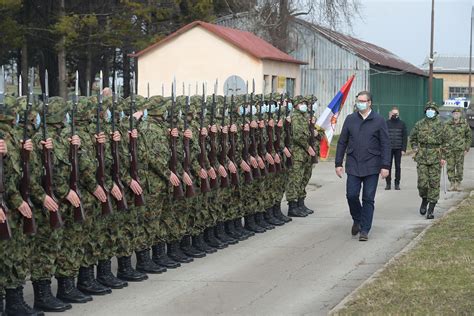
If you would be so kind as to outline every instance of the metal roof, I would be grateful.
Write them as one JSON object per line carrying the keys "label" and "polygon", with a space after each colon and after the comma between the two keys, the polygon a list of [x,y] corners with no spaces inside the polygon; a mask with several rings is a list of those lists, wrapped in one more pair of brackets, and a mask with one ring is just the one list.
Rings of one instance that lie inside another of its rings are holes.
{"label": "metal roof", "polygon": [[[435,56],[433,68],[434,73],[462,73],[469,74],[469,56]],[[428,69],[429,65],[428,64],[428,59],[426,59],[423,65],[424,69]],[[474,61],[474,57],[472,60],[474,62]],[[473,62],[473,68],[474,66]]]}
{"label": "metal roof", "polygon": [[252,33],[200,21],[195,21],[181,28],[160,41],[151,45],[139,52],[130,56],[138,57],[168,42],[172,39],[180,35],[197,26],[200,26],[231,44],[241,49],[251,55],[259,59],[280,61],[281,62],[300,64],[305,64],[307,63],[298,60],[278,49],[259,37]]}
{"label": "metal roof", "polygon": [[381,47],[332,30],[319,25],[308,22],[300,19],[296,19],[295,22],[311,29],[321,34],[329,40],[345,49],[366,60],[371,64],[386,67],[405,72],[417,74],[418,75],[427,76],[427,74],[421,69],[402,59],[393,53]]}

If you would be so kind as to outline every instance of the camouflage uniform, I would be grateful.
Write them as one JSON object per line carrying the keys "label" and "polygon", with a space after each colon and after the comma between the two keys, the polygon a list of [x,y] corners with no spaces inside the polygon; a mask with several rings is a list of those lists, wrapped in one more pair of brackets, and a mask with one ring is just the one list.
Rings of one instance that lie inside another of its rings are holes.
{"label": "camouflage uniform", "polygon": [[[471,142],[471,130],[466,120],[462,117],[457,123],[454,118],[445,123],[446,134],[448,141],[446,151],[447,149],[447,168],[448,178],[452,185],[454,190],[458,190],[458,186],[463,179],[464,155],[465,151],[469,151]],[[459,108],[457,112],[462,112]]]}
{"label": "camouflage uniform", "polygon": [[[307,150],[309,146],[308,141],[310,136],[309,127],[308,129],[309,118],[307,114],[295,108],[291,117],[292,122],[292,145],[291,150],[293,166],[289,171],[289,175],[286,187],[286,198],[290,206],[290,210],[298,208],[301,210],[299,201],[303,201],[306,196],[306,192],[305,188],[308,183],[311,176],[312,168],[311,156],[308,154]],[[303,211],[302,216],[306,216],[308,214]]]}
{"label": "camouflage uniform", "polygon": [[[416,123],[411,133],[410,139],[411,145],[416,151],[414,159],[417,163],[418,183],[418,187],[419,195],[423,201],[420,211],[423,215],[426,211],[426,205],[430,202],[430,208],[432,212],[439,198],[440,187],[441,169],[440,160],[445,159],[446,155],[446,141],[447,141],[445,129],[437,114],[433,119],[425,117]],[[425,107],[425,111],[429,109],[435,109],[437,112],[437,105],[429,101]]]}
{"label": "camouflage uniform", "polygon": [[[4,140],[8,151],[3,160],[3,178],[5,191],[3,194],[3,200],[9,210],[8,214],[4,209],[11,231],[12,237],[7,240],[0,240],[0,251],[2,254],[2,259],[0,262],[0,311],[3,311],[3,303],[4,291],[7,291],[7,298],[6,311],[12,313],[24,311],[33,313],[32,309],[23,302],[23,288],[28,272],[29,264],[30,248],[26,237],[23,233],[22,226],[23,217],[18,210],[23,201],[19,189],[19,185],[21,177],[20,150],[22,135],[22,130],[18,127],[12,126],[12,122],[15,122],[15,114],[23,113],[13,97],[5,97],[5,111],[0,114],[0,139]],[[36,198],[40,199],[42,195],[42,190],[36,181],[31,181],[30,191],[32,200]],[[32,209],[33,216],[37,216],[34,209]]]}

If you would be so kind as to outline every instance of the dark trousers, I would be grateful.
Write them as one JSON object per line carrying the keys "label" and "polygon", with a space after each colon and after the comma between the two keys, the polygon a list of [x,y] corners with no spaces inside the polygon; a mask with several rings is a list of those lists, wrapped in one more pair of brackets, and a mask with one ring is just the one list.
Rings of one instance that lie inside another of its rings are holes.
{"label": "dark trousers", "polygon": [[[378,174],[361,177],[348,174],[346,185],[346,195],[352,218],[354,222],[360,224],[362,233],[369,233],[372,224],[374,209],[374,202],[379,176]],[[360,200],[360,196],[361,186],[362,188],[362,204]]]}
{"label": "dark trousers", "polygon": [[401,162],[402,150],[400,149],[392,149],[391,152],[391,163],[389,172],[389,176],[385,179],[387,184],[391,184],[391,177],[393,161],[394,159],[395,163],[395,184],[400,184],[401,174]]}

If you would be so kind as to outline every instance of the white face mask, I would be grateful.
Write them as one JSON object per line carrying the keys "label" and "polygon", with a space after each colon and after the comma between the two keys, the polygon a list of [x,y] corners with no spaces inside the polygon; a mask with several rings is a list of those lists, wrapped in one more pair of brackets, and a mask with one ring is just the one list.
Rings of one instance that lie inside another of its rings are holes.
{"label": "white face mask", "polygon": [[427,109],[426,112],[426,116],[427,118],[431,118],[435,117],[436,113],[436,111],[432,109]]}
{"label": "white face mask", "polygon": [[303,112],[303,113],[307,112],[307,105],[303,103],[304,104],[300,104],[299,107],[299,111]]}

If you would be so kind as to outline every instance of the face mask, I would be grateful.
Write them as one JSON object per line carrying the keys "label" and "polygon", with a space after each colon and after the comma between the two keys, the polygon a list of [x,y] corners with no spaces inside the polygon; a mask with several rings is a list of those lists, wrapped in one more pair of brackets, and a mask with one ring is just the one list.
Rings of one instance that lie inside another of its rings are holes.
{"label": "face mask", "polygon": [[66,113],[65,119],[67,124],[70,124],[71,122],[71,118],[69,113]]}
{"label": "face mask", "polygon": [[312,106],[313,111],[317,111],[317,110],[319,106],[317,102],[314,102]]}
{"label": "face mask", "polygon": [[244,113],[244,108],[245,107],[241,106],[239,108],[239,114],[241,117]]}
{"label": "face mask", "polygon": [[18,125],[20,120],[20,117],[18,113],[16,115],[15,121],[15,125]]}
{"label": "face mask", "polygon": [[125,115],[124,111],[121,111],[119,117],[119,118],[121,121],[124,117],[125,119]]}
{"label": "face mask", "polygon": [[35,129],[38,129],[40,127],[41,121],[41,117],[39,113],[37,113],[35,119]]}
{"label": "face mask", "polygon": [[273,113],[277,112],[277,105],[276,104],[272,104],[271,107],[271,113]]}
{"label": "face mask", "polygon": [[142,120],[145,121],[147,119],[148,113],[147,109],[144,109],[143,111]]}
{"label": "face mask", "polygon": [[359,111],[363,111],[367,109],[367,102],[359,102],[355,104],[357,105],[356,106]]}
{"label": "face mask", "polygon": [[426,109],[426,116],[427,118],[431,118],[435,117],[436,113],[436,111],[432,109],[428,109],[427,111]]}
{"label": "face mask", "polygon": [[256,115],[257,114],[257,110],[256,106],[252,106],[252,115]]}
{"label": "face mask", "polygon": [[397,120],[399,116],[397,115],[399,114],[393,114],[391,117],[392,120]]}
{"label": "face mask", "polygon": [[291,111],[293,110],[293,105],[290,101],[289,103],[287,103],[288,110]]}
{"label": "face mask", "polygon": [[303,113],[307,112],[307,105],[303,103],[304,104],[300,104],[299,107],[299,111],[303,112]]}

